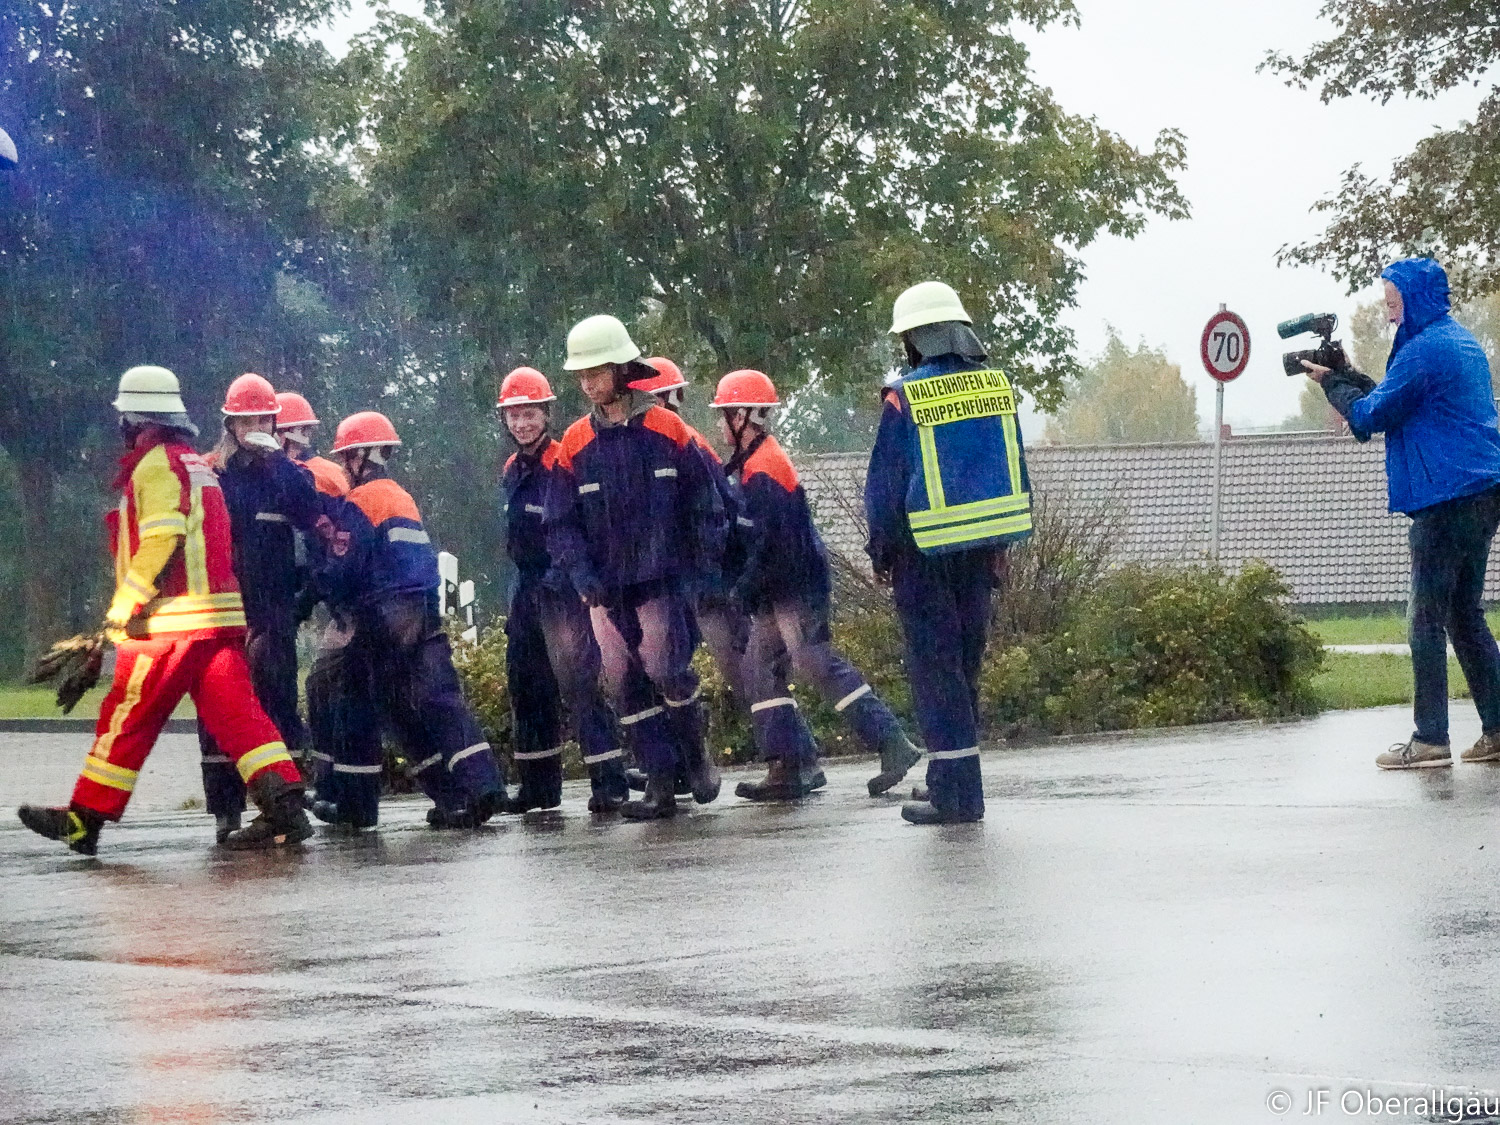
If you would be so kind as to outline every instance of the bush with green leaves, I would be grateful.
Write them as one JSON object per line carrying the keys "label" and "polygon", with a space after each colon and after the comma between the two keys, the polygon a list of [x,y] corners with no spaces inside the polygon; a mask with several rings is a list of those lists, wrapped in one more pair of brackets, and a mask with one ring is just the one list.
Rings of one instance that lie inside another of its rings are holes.
{"label": "bush with green leaves", "polygon": [[985,718],[999,734],[1032,731],[1055,733],[1158,727],[1236,719],[1266,719],[1313,713],[1317,708],[1311,682],[1322,661],[1321,645],[1286,605],[1287,586],[1273,569],[1257,561],[1232,574],[1210,564],[1188,567],[1126,567],[1109,572],[1070,605],[1057,631],[1011,638],[992,647],[981,674],[981,706]]}

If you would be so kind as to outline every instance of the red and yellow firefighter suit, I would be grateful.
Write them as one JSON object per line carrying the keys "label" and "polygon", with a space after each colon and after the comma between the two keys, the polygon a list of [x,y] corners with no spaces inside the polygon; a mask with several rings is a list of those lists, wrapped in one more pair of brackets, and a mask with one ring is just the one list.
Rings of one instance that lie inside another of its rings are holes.
{"label": "red and yellow firefighter suit", "polygon": [[216,476],[189,446],[169,437],[125,456],[115,483],[121,494],[118,509],[108,517],[116,569],[116,594],[108,614],[118,655],[113,684],[101,707],[95,739],[74,791],[73,802],[113,821],[121,817],[144,762],[171,713],[184,695],[191,695],[203,723],[247,783],[265,770],[295,785],[301,778],[275,727],[256,701],[243,651],[244,609],[231,565],[229,518]]}

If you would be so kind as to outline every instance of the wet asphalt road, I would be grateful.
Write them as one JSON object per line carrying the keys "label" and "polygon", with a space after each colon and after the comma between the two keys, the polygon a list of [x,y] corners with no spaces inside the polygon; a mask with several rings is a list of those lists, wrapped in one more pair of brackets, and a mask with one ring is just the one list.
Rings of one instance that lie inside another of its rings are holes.
{"label": "wet asphalt road", "polygon": [[[1499,767],[1383,774],[1369,760],[1407,728],[1404,713],[1387,709],[1272,727],[1241,727],[987,755],[988,822],[936,830],[903,825],[893,803],[864,797],[865,762],[829,768],[829,789],[802,808],[756,808],[730,797],[672,823],[594,825],[572,787],[563,811],[456,836],[426,830],[419,801],[387,803],[381,830],[361,838],[321,838],[292,855],[217,855],[204,814],[177,810],[197,790],[191,739],[175,735],[162,744],[124,825],[106,832],[99,861],[81,860],[0,820],[0,1122],[714,1122],[1217,1122],[1450,1120],[1421,1112],[1348,1113],[1347,1090],[1414,1099],[1432,1087],[1500,1096]],[[63,797],[87,737],[0,735],[0,803]],[[1309,1089],[1331,1094],[1322,1114],[1304,1115]],[[1455,742],[1475,736],[1472,713],[1456,715]],[[1278,1089],[1293,1099],[1284,1117],[1267,1108]]]}

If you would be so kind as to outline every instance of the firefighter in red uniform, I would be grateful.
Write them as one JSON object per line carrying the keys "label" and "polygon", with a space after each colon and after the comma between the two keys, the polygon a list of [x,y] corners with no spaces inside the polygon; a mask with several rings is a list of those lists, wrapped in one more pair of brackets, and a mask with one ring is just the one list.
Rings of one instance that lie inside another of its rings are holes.
{"label": "firefighter in red uniform", "polygon": [[29,829],[93,856],[102,824],[121,818],[145,759],[182,696],[191,695],[203,724],[237,768],[262,816],[224,840],[230,848],[264,847],[303,840],[313,833],[303,808],[302,779],[277,730],[256,699],[244,654],[245,614],[231,564],[229,519],[217,478],[185,440],[197,435],[180,397],[178,379],[165,368],[142,365],[123,374],[115,404],[127,450],[114,485],[122,496],[111,521],[117,589],[107,614],[108,633],[118,648],[114,682],[100,709],[95,739],[68,807],[21,806],[18,816]]}

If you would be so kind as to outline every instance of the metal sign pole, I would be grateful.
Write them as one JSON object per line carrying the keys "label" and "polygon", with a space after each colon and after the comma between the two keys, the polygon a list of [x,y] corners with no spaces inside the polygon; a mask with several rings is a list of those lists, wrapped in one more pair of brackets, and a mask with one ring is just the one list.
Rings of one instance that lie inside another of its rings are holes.
{"label": "metal sign pole", "polygon": [[1225,384],[1242,375],[1248,364],[1250,351],[1250,333],[1242,318],[1228,311],[1227,305],[1221,303],[1219,311],[1210,318],[1200,338],[1200,357],[1206,371],[1216,382],[1216,397],[1213,442],[1209,544],[1209,556],[1216,563],[1220,555]]}
{"label": "metal sign pole", "polygon": [[1222,463],[1223,447],[1223,422],[1225,383],[1217,381],[1213,457],[1211,504],[1210,557],[1217,563],[1220,555]]}

